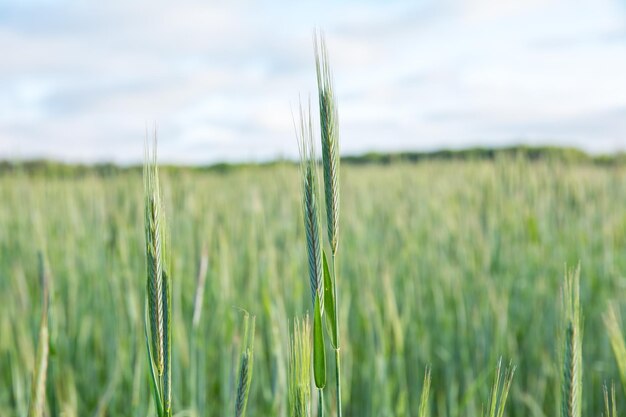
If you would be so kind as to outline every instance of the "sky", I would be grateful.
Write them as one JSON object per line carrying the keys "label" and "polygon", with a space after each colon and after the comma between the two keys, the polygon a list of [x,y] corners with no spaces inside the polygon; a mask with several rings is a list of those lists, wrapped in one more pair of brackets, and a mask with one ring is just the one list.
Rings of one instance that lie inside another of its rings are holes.
{"label": "sky", "polygon": [[142,160],[146,131],[157,130],[160,160],[174,163],[199,164],[223,161],[255,161],[298,156],[292,115],[300,102],[310,102],[315,116],[317,109],[312,31],[317,28],[325,33],[338,103],[341,152],[347,156],[373,151],[429,150],[519,144],[545,144],[575,146],[596,154],[626,150],[626,0],[482,0],[344,1],[286,2],[263,0],[252,2],[224,1],[171,2],[152,0],[94,2],[73,0],[0,0],[0,159],[47,158],[71,162],[135,163]]}

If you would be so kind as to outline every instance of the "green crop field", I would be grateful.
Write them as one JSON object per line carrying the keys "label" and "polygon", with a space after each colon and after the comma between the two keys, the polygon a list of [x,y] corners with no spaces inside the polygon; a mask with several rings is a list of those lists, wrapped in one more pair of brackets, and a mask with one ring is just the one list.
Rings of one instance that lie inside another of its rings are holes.
{"label": "green crop field", "polygon": [[[505,416],[555,416],[561,413],[562,373],[561,289],[566,271],[580,264],[580,303],[582,311],[582,389],[579,401],[585,416],[599,416],[604,410],[603,385],[616,384],[618,410],[626,410],[620,376],[603,319],[613,301],[617,311],[626,307],[626,172],[623,167],[517,158],[472,161],[425,161],[415,164],[361,165],[343,164],[341,174],[341,204],[338,273],[343,409],[345,416],[418,416],[425,369],[430,366],[432,380],[427,415],[458,417],[487,415],[497,360],[516,365]],[[143,416],[156,414],[151,394],[144,326],[146,287],[146,250],[144,222],[144,187],[141,173],[133,170],[105,175],[51,176],[13,172],[0,175],[0,416],[27,416],[42,312],[40,276],[49,275],[49,347],[44,414],[52,416]],[[247,409],[248,416],[287,416],[291,388],[290,336],[294,319],[313,321],[301,192],[301,176],[296,165],[280,164],[267,167],[248,167],[221,172],[163,169],[159,172],[164,215],[167,221],[172,315],[172,402],[175,416],[234,416],[245,310],[256,317],[254,364]],[[327,338],[328,385],[325,391],[327,414],[335,414],[334,356]],[[43,272],[38,259],[44,253]],[[299,325],[296,334],[310,325]]]}

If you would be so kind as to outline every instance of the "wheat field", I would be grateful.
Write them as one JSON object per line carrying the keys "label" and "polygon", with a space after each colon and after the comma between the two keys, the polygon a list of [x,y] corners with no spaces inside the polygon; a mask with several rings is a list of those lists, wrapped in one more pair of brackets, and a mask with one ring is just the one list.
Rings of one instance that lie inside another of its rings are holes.
{"label": "wheat field", "polygon": [[[559,316],[561,287],[566,269],[580,264],[580,304],[582,311],[582,415],[599,416],[604,409],[603,385],[616,382],[618,411],[626,411],[619,374],[603,319],[613,300],[617,316],[626,305],[626,173],[623,167],[510,158],[480,161],[430,161],[376,165],[343,164],[341,180],[341,253],[337,265],[341,297],[338,304],[341,337],[343,410],[345,416],[418,416],[425,369],[429,366],[432,379],[428,416],[479,417],[488,408],[492,383],[499,358],[516,365],[505,416],[551,416],[560,413],[561,372]],[[146,274],[143,179],[139,169],[117,173],[56,176],[14,172],[0,175],[0,416],[25,416],[29,408],[40,320],[42,316],[39,253],[49,276],[49,348],[44,415],[56,416],[139,416],[156,415],[150,393],[144,326],[145,278]],[[168,220],[172,309],[172,402],[175,416],[234,416],[239,357],[243,341],[244,309],[256,317],[254,368],[247,408],[248,416],[288,416],[290,334],[294,320],[312,312],[298,166],[286,163],[218,171],[161,168],[160,175],[163,209]],[[327,414],[334,415],[335,386],[328,379]],[[326,357],[330,371],[334,359],[330,345]]]}

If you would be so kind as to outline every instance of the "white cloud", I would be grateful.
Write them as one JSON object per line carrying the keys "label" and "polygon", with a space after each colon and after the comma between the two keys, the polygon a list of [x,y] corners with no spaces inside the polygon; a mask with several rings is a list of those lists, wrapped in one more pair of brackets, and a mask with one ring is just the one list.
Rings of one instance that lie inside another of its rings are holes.
{"label": "white cloud", "polygon": [[311,35],[315,26],[326,29],[339,103],[343,152],[355,153],[375,149],[433,149],[438,147],[506,143],[522,139],[532,144],[543,140],[580,146],[593,151],[622,149],[625,132],[623,117],[626,106],[626,79],[626,37],[623,8],[609,0],[585,0],[574,5],[566,0],[493,2],[482,0],[363,2],[318,2],[314,4],[179,2],[103,2],[93,5],[37,1],[15,2],[0,5],[0,50],[7,51],[0,66],[0,158],[42,156],[81,161],[106,160],[129,162],[141,160],[145,127],[157,121],[162,147],[160,155],[169,161],[199,163],[224,159],[258,159],[297,154],[290,109],[297,104],[298,96],[316,98]]}

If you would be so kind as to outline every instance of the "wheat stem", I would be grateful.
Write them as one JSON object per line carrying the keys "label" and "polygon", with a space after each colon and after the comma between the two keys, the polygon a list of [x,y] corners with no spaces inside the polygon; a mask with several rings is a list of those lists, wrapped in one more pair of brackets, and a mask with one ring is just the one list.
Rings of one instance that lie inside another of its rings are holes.
{"label": "wheat stem", "polygon": [[333,276],[333,288],[335,304],[335,313],[336,345],[334,348],[335,354],[335,371],[337,416],[342,417],[342,407],[341,384],[341,374],[340,345],[339,318],[338,306],[337,277],[337,273],[336,252],[332,252]]}
{"label": "wheat stem", "polygon": [[318,390],[318,402],[317,417],[324,417],[324,405],[323,394],[323,390],[324,389],[320,388]]}

